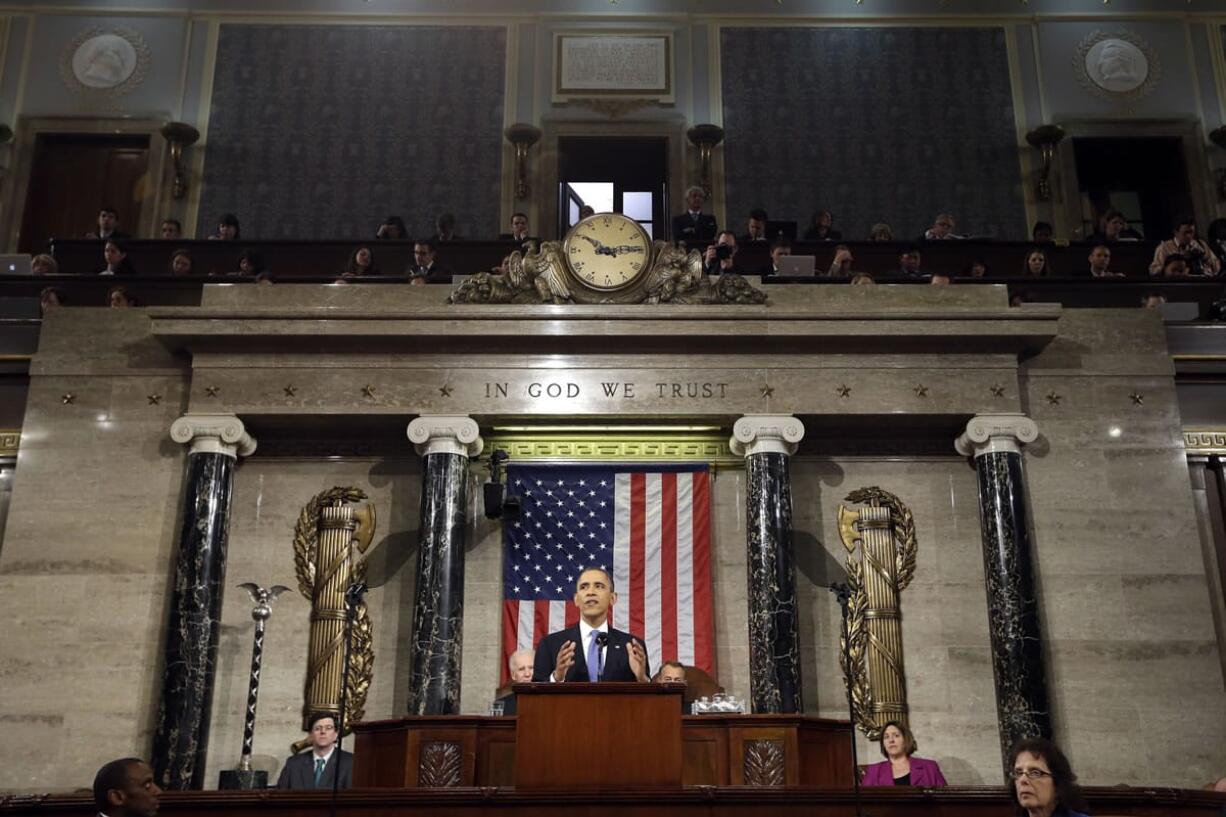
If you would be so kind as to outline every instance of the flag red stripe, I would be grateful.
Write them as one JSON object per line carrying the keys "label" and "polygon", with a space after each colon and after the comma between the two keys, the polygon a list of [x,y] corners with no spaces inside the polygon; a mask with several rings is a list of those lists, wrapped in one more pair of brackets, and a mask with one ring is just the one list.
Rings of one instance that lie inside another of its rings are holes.
{"label": "flag red stripe", "polygon": [[711,589],[710,538],[710,515],[709,472],[704,471],[693,474],[693,563],[694,613],[695,664],[715,677],[715,654],[713,642],[713,618]]}
{"label": "flag red stripe", "polygon": [[[676,660],[678,652],[677,629],[677,473],[661,473],[661,538],[660,547],[661,585],[660,592],[661,628],[661,661]],[[660,669],[653,666],[653,671]]]}
{"label": "flag red stripe", "polygon": [[505,685],[509,680],[509,672],[508,663],[510,656],[517,648],[519,600],[504,600],[502,617],[503,623],[502,629],[503,659],[500,663],[499,686]]}
{"label": "flag red stripe", "polygon": [[633,473],[631,477],[630,495],[631,499],[630,516],[630,567],[629,612],[628,631],[641,638],[645,628],[645,608],[644,595],[645,567],[646,511],[646,479],[644,473]]}

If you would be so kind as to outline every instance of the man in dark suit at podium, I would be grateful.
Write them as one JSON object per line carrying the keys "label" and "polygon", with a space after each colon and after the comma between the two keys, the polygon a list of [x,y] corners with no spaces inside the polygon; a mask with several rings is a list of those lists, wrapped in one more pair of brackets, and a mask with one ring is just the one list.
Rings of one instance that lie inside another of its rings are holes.
{"label": "man in dark suit at podium", "polygon": [[282,769],[277,785],[277,789],[333,789],[339,769],[339,788],[348,788],[352,786],[353,755],[336,747],[339,738],[335,716],[329,713],[315,713],[307,724],[313,750],[289,757]]}
{"label": "man in dark suit at podium", "polygon": [[640,638],[608,626],[608,612],[616,600],[612,576],[600,566],[583,569],[578,578],[573,601],[580,610],[580,620],[576,625],[545,636],[536,647],[533,682],[602,681],[650,682],[650,675],[646,650]]}

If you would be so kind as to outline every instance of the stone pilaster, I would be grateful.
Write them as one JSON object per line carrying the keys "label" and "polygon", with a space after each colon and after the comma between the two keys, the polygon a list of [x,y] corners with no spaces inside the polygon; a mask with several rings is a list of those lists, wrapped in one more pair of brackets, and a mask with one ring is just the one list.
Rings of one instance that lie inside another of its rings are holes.
{"label": "stone pilaster", "polygon": [[1003,762],[1008,763],[1007,755],[1012,744],[1023,737],[1052,736],[1043,655],[1042,634],[1035,588],[1028,519],[1028,506],[1021,446],[1038,438],[1037,424],[1021,413],[975,416],[955,442],[956,451],[965,456],[973,456],[978,477],[979,503],[995,687]]}
{"label": "stone pilaster", "polygon": [[432,415],[416,418],[408,425],[408,437],[424,460],[421,498],[420,543],[414,613],[410,649],[409,714],[422,715],[459,714],[460,692],[466,511],[468,507],[468,461],[479,454],[483,445],[477,424],[469,417]]}
{"label": "stone pilaster", "polygon": [[257,444],[234,415],[188,414],[173,422],[169,435],[177,442],[191,445],[186,466],[184,495],[164,663],[161,703],[154,740],[153,766],[159,786],[170,790],[203,788],[218,637],[234,470],[238,456],[252,454]]}
{"label": "stone pilaster", "polygon": [[752,709],[756,713],[782,713],[803,712],[797,621],[789,460],[805,432],[799,419],[785,415],[745,415],[734,424],[731,450],[746,459],[747,485],[748,612]]}

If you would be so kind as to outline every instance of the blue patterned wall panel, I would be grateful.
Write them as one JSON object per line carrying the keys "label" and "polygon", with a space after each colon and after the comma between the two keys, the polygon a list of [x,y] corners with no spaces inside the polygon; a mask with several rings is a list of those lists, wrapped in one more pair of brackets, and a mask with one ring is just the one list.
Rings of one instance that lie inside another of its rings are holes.
{"label": "blue patterned wall panel", "polygon": [[760,205],[774,218],[793,218],[805,225],[815,208],[830,208],[846,238],[865,238],[872,222],[889,222],[898,238],[919,236],[938,211],[954,213],[960,233],[1019,239],[1027,234],[1004,30],[999,28],[830,28],[724,28],[721,47],[727,210],[732,229],[743,233],[746,212]]}
{"label": "blue patterned wall panel", "polygon": [[210,116],[198,235],[213,232],[219,214],[234,211],[242,222],[243,238],[369,238],[389,212],[402,215],[414,235],[430,234],[436,213],[449,209],[456,214],[460,235],[483,238],[498,232],[506,36],[504,28],[480,27],[259,25],[229,24],[221,26]]}

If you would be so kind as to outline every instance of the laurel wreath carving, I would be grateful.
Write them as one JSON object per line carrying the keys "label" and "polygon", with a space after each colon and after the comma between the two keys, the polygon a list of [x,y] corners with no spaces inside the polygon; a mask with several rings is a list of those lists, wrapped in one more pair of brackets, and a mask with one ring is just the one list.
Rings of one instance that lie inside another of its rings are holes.
{"label": "laurel wreath carving", "polygon": [[785,786],[785,764],[783,740],[760,739],[745,741],[744,746],[743,774],[745,785],[763,787]]}
{"label": "laurel wreath carving", "polygon": [[[317,577],[316,564],[318,553],[318,522],[321,509],[326,506],[359,502],[367,499],[367,494],[359,488],[337,486],[317,494],[302,508],[294,529],[293,546],[298,588],[302,596],[313,603]],[[351,649],[346,683],[348,688],[343,724],[345,733],[350,732],[349,725],[362,719],[369,687],[373,676],[373,629],[366,604],[363,600],[356,605],[352,633]],[[352,567],[351,578],[355,581],[363,580],[366,568],[364,562],[359,562]],[[310,742],[308,738],[293,744],[295,751],[300,751]]]}
{"label": "laurel wreath carving", "polygon": [[[873,718],[874,704],[867,665],[869,632],[867,625],[868,596],[864,588],[864,568],[861,560],[849,558],[846,563],[850,596],[848,604],[848,636],[840,639],[840,663],[843,668],[845,683],[850,679],[849,695],[854,722],[870,740],[879,740],[882,731]],[[918,548],[912,512],[897,496],[876,486],[853,490],[844,501],[888,508],[895,541],[894,549],[897,589],[900,593],[908,586],[914,575]]]}
{"label": "laurel wreath carving", "polygon": [[418,772],[418,785],[427,788],[457,787],[462,784],[461,748],[457,742],[432,741],[423,744]]}

